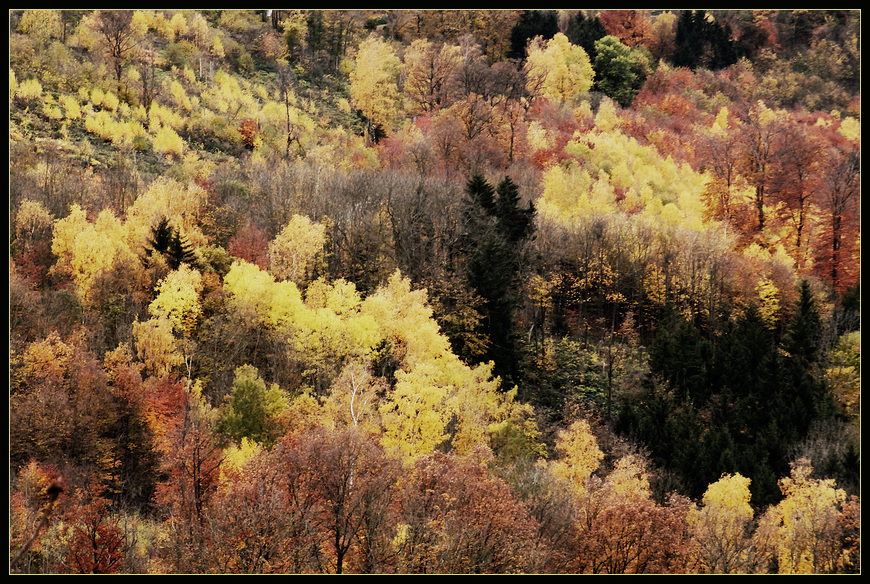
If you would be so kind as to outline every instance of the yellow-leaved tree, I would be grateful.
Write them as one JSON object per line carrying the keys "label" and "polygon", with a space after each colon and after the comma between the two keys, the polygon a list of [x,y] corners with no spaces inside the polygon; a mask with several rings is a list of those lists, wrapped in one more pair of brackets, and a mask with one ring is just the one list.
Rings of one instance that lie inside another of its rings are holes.
{"label": "yellow-leaved tree", "polygon": [[188,390],[192,382],[193,331],[202,314],[201,300],[200,296],[203,288],[202,275],[199,271],[183,263],[178,269],[171,272],[158,283],[156,296],[149,306],[152,318],[143,323],[135,322],[133,331],[139,356],[150,370],[158,375],[164,375],[170,372],[173,367],[184,363],[187,369]]}
{"label": "yellow-leaved tree", "polygon": [[556,444],[556,450],[561,454],[561,458],[552,462],[550,466],[554,474],[568,481],[578,496],[583,494],[586,481],[597,469],[604,456],[603,452],[599,449],[596,437],[592,432],[589,423],[585,420],[575,420],[568,428],[560,430]]}
{"label": "yellow-leaved tree", "polygon": [[351,105],[361,111],[366,121],[366,137],[367,143],[375,142],[378,127],[387,128],[391,127],[397,118],[401,107],[401,98],[398,85],[398,80],[401,73],[401,62],[390,45],[377,35],[371,35],[360,44],[354,68],[350,75],[350,97]]}
{"label": "yellow-leaved tree", "polygon": [[562,33],[558,33],[547,41],[537,38],[530,43],[526,61],[527,89],[534,95],[539,95],[551,101],[570,103],[578,97],[588,92],[592,85],[595,73],[585,50],[581,47],[571,44],[568,38]]}
{"label": "yellow-leaved tree", "polygon": [[200,296],[203,287],[201,272],[183,263],[177,270],[171,272],[158,283],[156,297],[149,307],[151,314],[157,318],[164,317],[172,324],[174,331],[182,335],[190,335],[201,315],[201,307]]}
{"label": "yellow-leaved tree", "polygon": [[233,309],[245,312],[270,329],[280,332],[285,341],[286,358],[297,362],[309,389],[290,403],[290,412],[304,411],[319,424],[363,426],[366,431],[380,435],[384,446],[409,460],[430,452],[443,443],[449,443],[455,453],[468,454],[478,442],[488,443],[506,422],[521,430],[530,444],[537,437],[530,410],[514,401],[515,391],[501,392],[488,364],[473,368],[463,363],[451,350],[449,340],[440,331],[423,290],[412,290],[410,281],[397,271],[387,282],[363,300],[353,284],[342,280],[331,282],[319,279],[308,285],[303,294],[293,281],[276,281],[272,275],[253,264],[237,260],[223,280]]}
{"label": "yellow-leaved tree", "polygon": [[693,507],[686,517],[696,545],[698,566],[701,572],[715,574],[745,573],[749,569],[751,539],[747,528],[754,515],[750,502],[750,479],[737,474],[724,476],[709,486],[703,497],[702,507]]}
{"label": "yellow-leaved tree", "polygon": [[123,223],[108,209],[101,210],[93,224],[89,221],[84,210],[77,204],[73,204],[69,215],[55,221],[52,244],[52,252],[59,258],[52,270],[56,274],[70,277],[74,283],[79,300],[85,304],[90,302],[96,280],[100,275],[118,267],[134,272],[141,269],[137,256],[128,244]]}
{"label": "yellow-leaved tree", "polygon": [[533,443],[536,437],[535,425],[528,423],[531,411],[514,401],[515,391],[499,392],[497,379],[491,377],[492,363],[470,368],[451,351],[449,340],[441,332],[428,304],[425,290],[411,290],[411,282],[396,271],[385,284],[363,302],[362,312],[372,316],[379,326],[390,358],[395,367],[395,385],[380,406],[384,433],[382,441],[386,447],[397,450],[410,459],[429,453],[442,442],[448,443],[453,451],[461,455],[469,454],[477,443],[490,444],[493,435],[509,423],[522,432],[526,441]]}
{"label": "yellow-leaved tree", "polygon": [[321,223],[315,223],[305,216],[295,214],[270,244],[268,250],[270,261],[269,271],[279,280],[290,280],[298,285],[308,278],[315,264],[316,257],[322,252],[326,239],[326,227]]}
{"label": "yellow-leaved tree", "polygon": [[757,548],[764,545],[769,549],[781,574],[832,573],[836,571],[841,552],[840,536],[842,529],[840,518],[843,506],[846,502],[846,492],[836,487],[835,479],[812,479],[813,468],[809,460],[804,458],[792,463],[791,475],[778,481],[784,498],[776,505],[769,508],[762,516],[755,534]]}
{"label": "yellow-leaved tree", "polygon": [[169,374],[177,367],[184,363],[184,357],[180,350],[178,341],[173,333],[172,323],[166,318],[156,317],[142,322],[134,321],[132,331],[138,358],[144,365],[149,375],[160,378]]}

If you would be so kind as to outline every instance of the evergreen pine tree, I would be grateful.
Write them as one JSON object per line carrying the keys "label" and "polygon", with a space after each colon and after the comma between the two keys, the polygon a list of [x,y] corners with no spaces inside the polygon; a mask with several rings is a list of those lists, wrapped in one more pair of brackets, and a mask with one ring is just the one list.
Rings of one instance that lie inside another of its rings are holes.
{"label": "evergreen pine tree", "polygon": [[701,28],[703,23],[703,17],[700,11],[683,10],[678,17],[675,34],[675,48],[673,62],[675,66],[693,69],[697,67],[702,50],[703,41]]}
{"label": "evergreen pine tree", "polygon": [[832,416],[835,410],[832,399],[820,371],[819,362],[822,330],[820,316],[808,282],[804,281],[801,286],[799,299],[784,340],[785,364],[790,396],[788,400],[791,407],[791,421],[801,437],[806,435],[813,420]]}
{"label": "evergreen pine tree", "polygon": [[496,189],[481,175],[475,174],[466,182],[466,196],[463,212],[464,224],[457,249],[463,272],[470,288],[483,300],[480,308],[482,328],[489,342],[487,352],[475,360],[494,362],[496,374],[507,380],[517,374],[518,351],[515,339],[515,309],[518,301],[517,280],[523,257],[523,242],[529,238],[533,230],[534,207],[520,208],[518,188],[509,177],[505,177]]}
{"label": "evergreen pine tree", "polygon": [[715,70],[726,68],[736,63],[738,59],[737,49],[735,43],[732,39],[732,30],[729,24],[719,25],[713,22],[710,26],[711,30],[711,39],[713,56],[709,65],[710,69]]}
{"label": "evergreen pine tree", "polygon": [[530,201],[526,209],[520,208],[519,188],[507,175],[499,184],[496,190],[498,197],[494,206],[494,212],[497,218],[500,232],[511,245],[530,237],[534,229],[533,218],[535,214],[534,204]]}
{"label": "evergreen pine tree", "polygon": [[650,372],[664,380],[680,399],[701,403],[709,392],[710,372],[712,368],[712,349],[710,343],[702,338],[697,328],[672,309],[663,320],[649,350],[649,360]]}
{"label": "evergreen pine tree", "polygon": [[591,62],[594,62],[597,52],[595,48],[595,42],[604,37],[608,34],[602,22],[597,16],[586,17],[581,9],[569,22],[566,31],[566,35],[571,43],[584,49],[588,56]]}
{"label": "evergreen pine tree", "polygon": [[145,261],[146,265],[150,262],[150,258],[156,253],[162,256],[171,270],[177,270],[181,264],[187,264],[193,267],[199,267],[199,261],[195,252],[186,239],[172,226],[167,218],[163,218],[152,230],[151,236],[148,240],[148,245],[145,249],[146,256]]}
{"label": "evergreen pine tree", "polygon": [[473,204],[472,213],[475,206],[480,207],[488,215],[493,215],[495,208],[495,190],[481,174],[475,173],[468,180],[466,184],[466,193]]}
{"label": "evergreen pine tree", "polygon": [[539,36],[546,40],[553,38],[559,31],[558,18],[557,12],[553,10],[527,10],[522,12],[519,20],[512,29],[510,35],[510,49],[506,56],[510,59],[524,60],[526,56],[526,48],[529,40]]}
{"label": "evergreen pine tree", "polygon": [[704,10],[683,10],[678,17],[675,34],[675,51],[673,59],[674,66],[695,69],[701,67],[708,68],[712,70],[722,69],[736,63],[738,56],[735,42],[731,38],[731,30],[729,25],[722,25],[714,21],[708,21]]}

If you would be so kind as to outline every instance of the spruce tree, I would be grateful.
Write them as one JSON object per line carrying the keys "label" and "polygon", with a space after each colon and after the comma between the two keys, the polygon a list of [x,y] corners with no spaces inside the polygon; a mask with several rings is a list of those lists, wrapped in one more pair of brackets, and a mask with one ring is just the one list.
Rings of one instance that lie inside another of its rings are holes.
{"label": "spruce tree", "polygon": [[684,10],[680,12],[677,22],[675,34],[675,48],[673,60],[673,64],[678,67],[685,67],[693,70],[698,65],[703,43],[701,35],[700,25],[701,21],[698,17],[698,11]]}
{"label": "spruce tree", "polygon": [[497,218],[499,230],[508,243],[515,244],[530,237],[534,229],[533,219],[535,214],[534,205],[530,200],[527,209],[520,208],[519,188],[507,175],[499,184],[496,190],[498,197],[494,205],[494,213]]}
{"label": "spruce tree", "polygon": [[602,22],[597,16],[586,17],[581,9],[569,22],[566,31],[566,35],[571,43],[584,49],[588,56],[591,62],[594,62],[597,52],[595,46],[595,42],[603,38],[608,34]]}
{"label": "spruce tree", "polygon": [[820,364],[822,327],[819,313],[808,282],[804,281],[801,286],[799,299],[784,339],[785,369],[789,385],[790,402],[792,413],[792,422],[802,437],[807,433],[813,420],[832,416],[835,410],[833,402],[821,372]]}
{"label": "spruce tree", "polygon": [[736,63],[738,57],[735,43],[731,38],[731,30],[729,25],[723,25],[707,19],[705,11],[699,10],[683,10],[678,17],[675,34],[675,51],[673,60],[674,66],[695,69],[701,67],[708,68],[712,70],[722,69]]}
{"label": "spruce tree", "polygon": [[507,55],[509,59],[525,60],[526,55],[526,48],[529,40],[539,36],[546,40],[553,38],[559,31],[558,18],[557,12],[553,10],[527,10],[522,12],[519,20],[512,29],[510,35],[510,49]]}
{"label": "spruce tree", "polygon": [[146,254],[145,264],[147,265],[154,254],[158,254],[162,256],[171,270],[177,270],[183,263],[193,267],[199,268],[199,261],[194,250],[187,240],[169,222],[168,218],[163,218],[152,230],[151,236],[148,240],[148,246],[145,250]]}
{"label": "spruce tree", "polygon": [[712,368],[712,348],[709,342],[702,338],[698,329],[671,308],[663,320],[649,349],[649,360],[650,372],[664,380],[680,399],[701,402],[709,391],[710,372]]}
{"label": "spruce tree", "polygon": [[517,375],[518,351],[515,338],[516,326],[514,314],[518,301],[517,282],[523,256],[523,244],[533,233],[534,207],[521,208],[518,188],[509,177],[505,177],[495,189],[481,174],[474,174],[466,183],[466,197],[463,210],[463,225],[456,250],[461,269],[469,286],[482,301],[480,308],[482,331],[488,339],[488,351],[475,359],[481,362],[492,360],[495,365],[495,373],[506,380]]}

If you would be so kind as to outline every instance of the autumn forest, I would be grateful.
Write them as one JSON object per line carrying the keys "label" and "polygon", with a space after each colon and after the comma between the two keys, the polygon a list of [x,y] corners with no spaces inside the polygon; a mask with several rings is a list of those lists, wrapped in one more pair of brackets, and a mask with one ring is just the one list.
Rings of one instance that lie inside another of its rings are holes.
{"label": "autumn forest", "polygon": [[9,435],[10,573],[393,573],[677,574],[860,573],[860,10],[9,10]]}

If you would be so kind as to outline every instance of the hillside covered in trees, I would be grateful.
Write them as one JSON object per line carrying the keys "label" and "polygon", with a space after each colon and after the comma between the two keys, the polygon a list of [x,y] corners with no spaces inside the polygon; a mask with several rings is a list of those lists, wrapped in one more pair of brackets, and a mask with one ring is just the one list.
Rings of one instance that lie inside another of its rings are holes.
{"label": "hillside covered in trees", "polygon": [[860,563],[860,11],[402,10],[10,10],[10,327],[10,573],[858,573]]}

